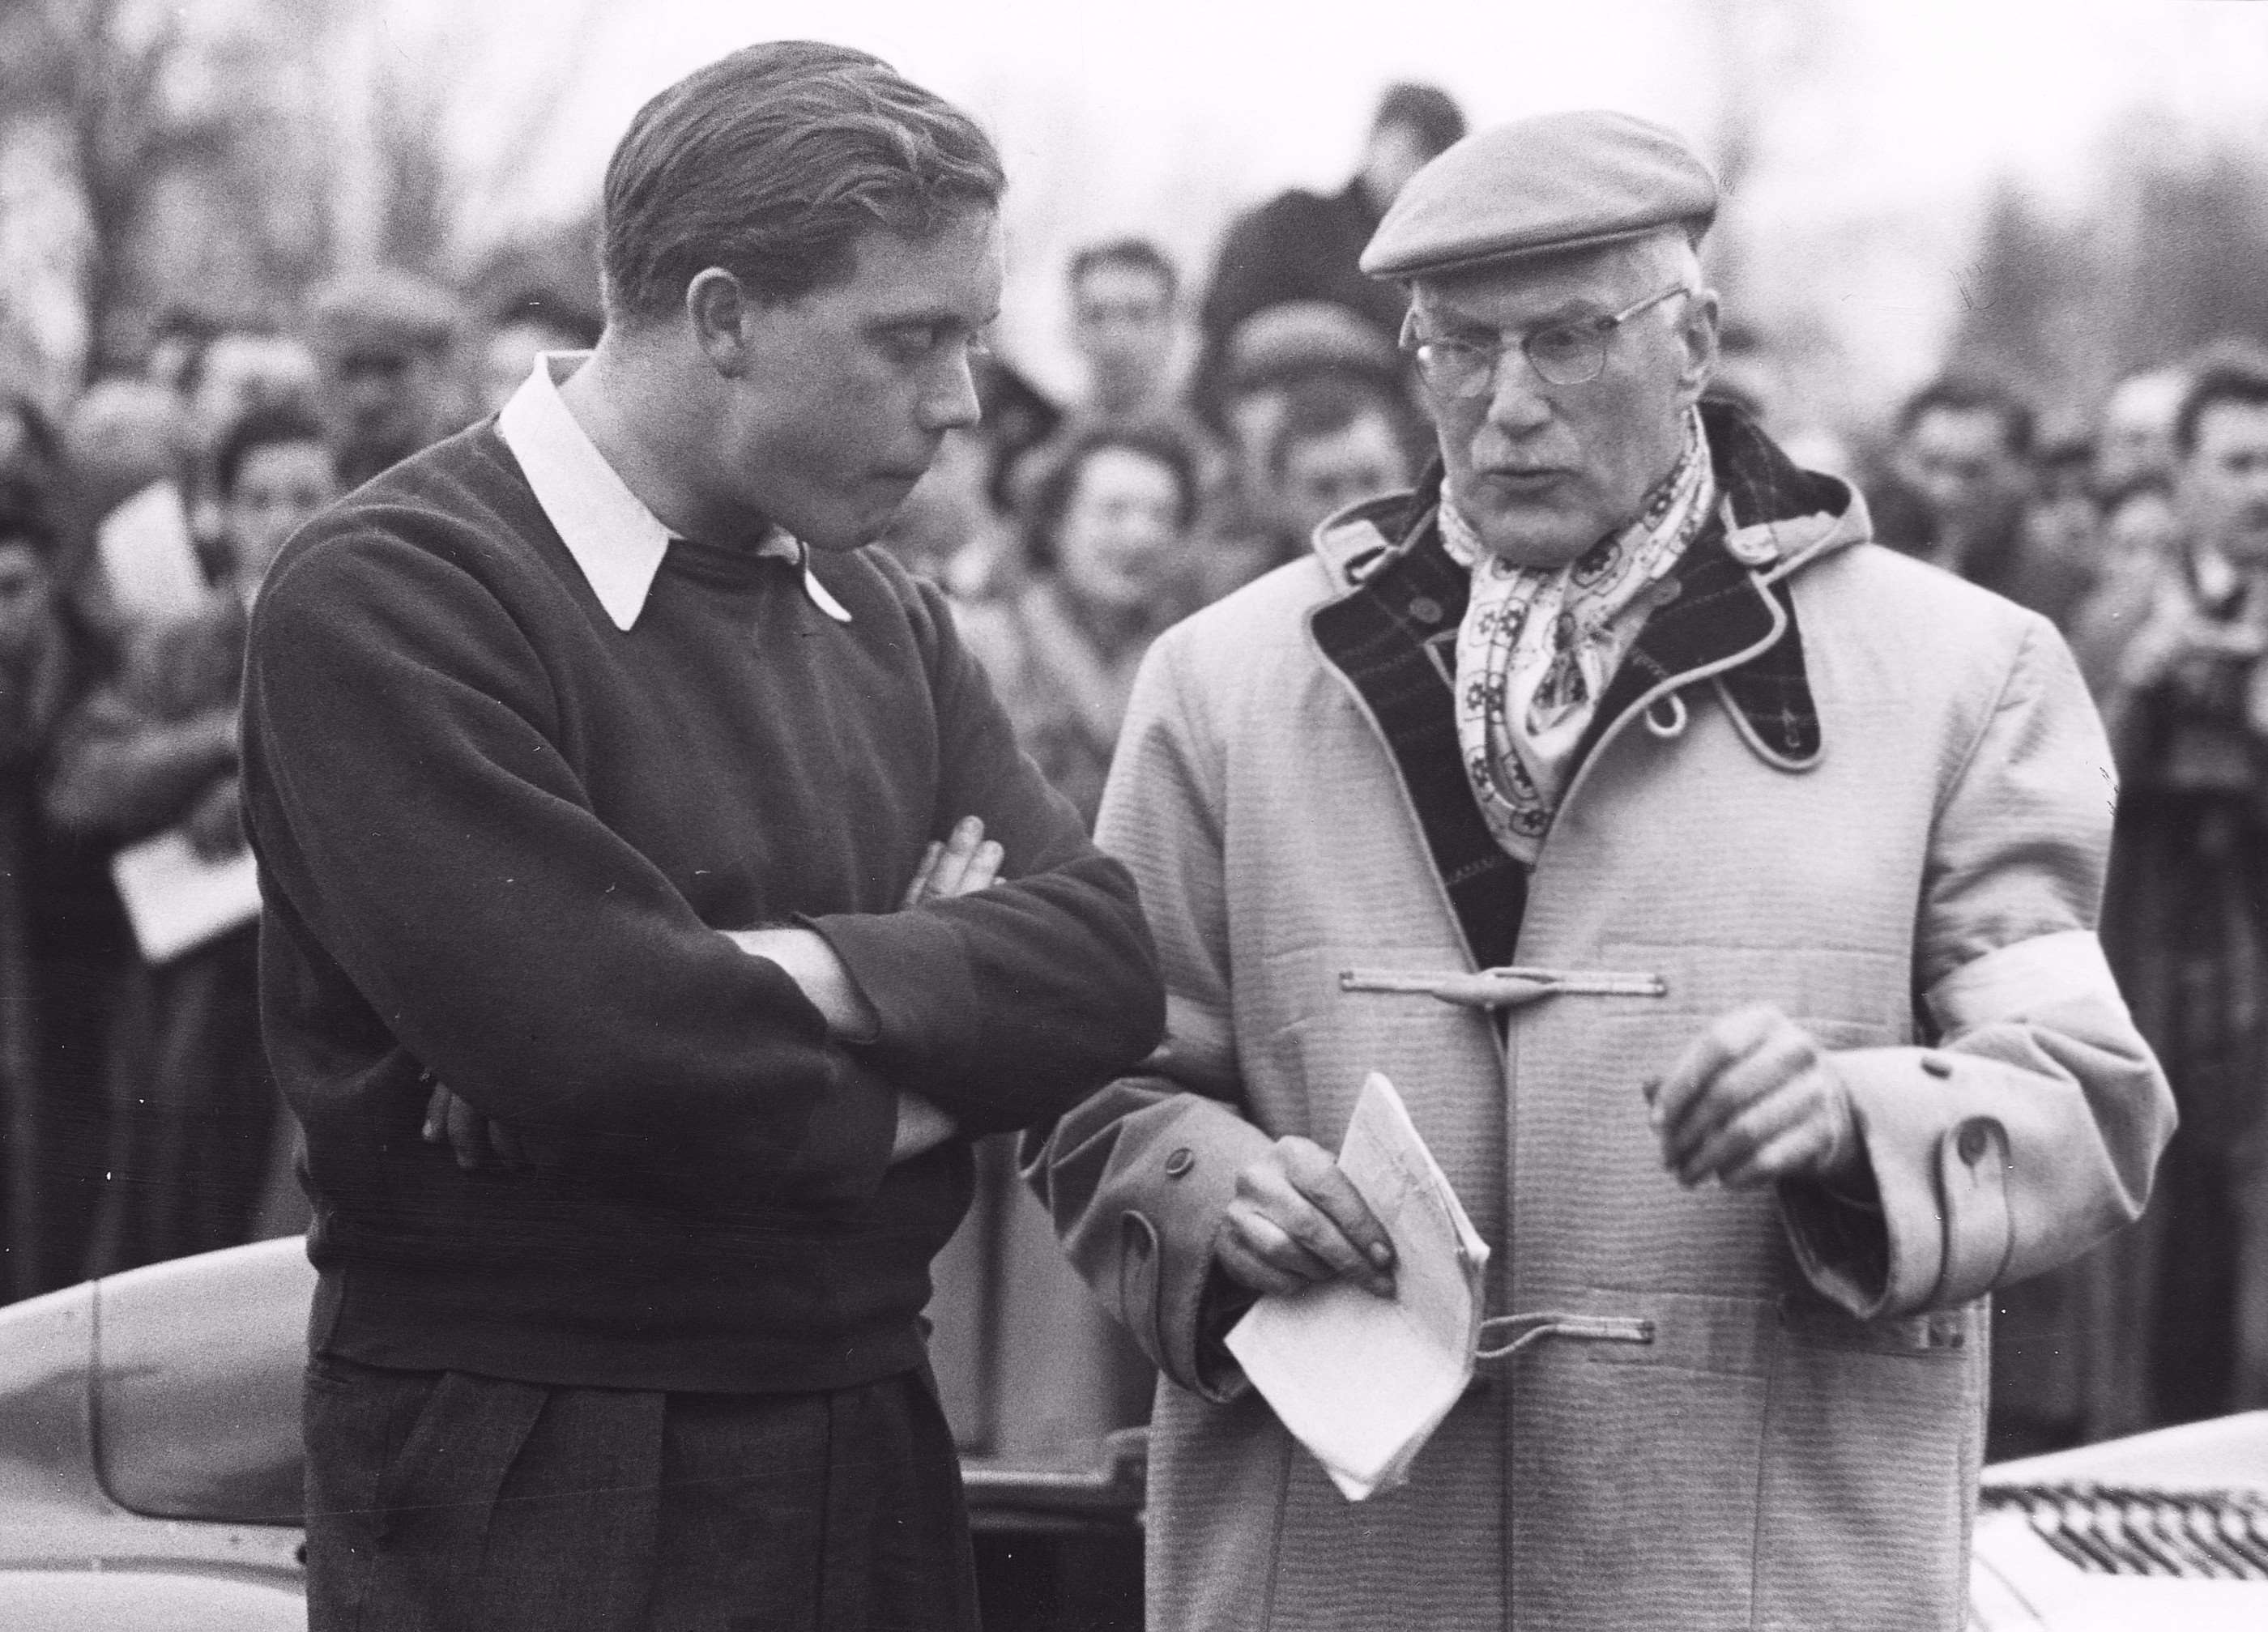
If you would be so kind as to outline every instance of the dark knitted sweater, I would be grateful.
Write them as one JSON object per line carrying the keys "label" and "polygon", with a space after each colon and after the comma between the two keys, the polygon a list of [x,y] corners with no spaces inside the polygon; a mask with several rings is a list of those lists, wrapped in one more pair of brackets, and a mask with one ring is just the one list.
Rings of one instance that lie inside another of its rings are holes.
{"label": "dark knitted sweater", "polygon": [[[792,562],[674,545],[632,630],[614,627],[490,423],[400,465],[318,519],[284,553],[254,610],[243,711],[247,817],[262,872],[263,1018],[277,1075],[306,1129],[317,1349],[373,1364],[468,1371],[543,1382],[721,1392],[841,1387],[918,1364],[928,1261],[956,1226],[972,1184],[967,1139],[888,1167],[897,1087],[925,1094],[972,1134],[1042,1122],[1146,1054],[1162,1026],[1158,974],[1131,884],[1029,765],[938,597],[876,552],[814,558],[813,570],[852,616],[840,624],[813,604]],[[786,974],[717,931],[802,921],[826,936],[882,1019],[872,1045],[842,1046]],[[972,812],[1006,848],[1008,881],[980,894],[895,911],[926,842]],[[421,1141],[426,1073],[536,1142],[541,1165],[460,1171],[447,1149]]]}

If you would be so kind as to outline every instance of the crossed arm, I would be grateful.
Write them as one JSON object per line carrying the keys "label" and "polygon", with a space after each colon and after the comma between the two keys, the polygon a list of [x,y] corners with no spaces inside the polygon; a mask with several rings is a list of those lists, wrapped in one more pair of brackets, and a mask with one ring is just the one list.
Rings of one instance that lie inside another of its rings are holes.
{"label": "crossed arm", "polygon": [[[720,933],[750,955],[768,959],[784,971],[826,1019],[831,1035],[845,1042],[872,1040],[880,1024],[872,1006],[824,937],[808,929],[784,927]],[[485,1117],[469,1103],[437,1081],[428,1101],[421,1136],[427,1143],[448,1144],[460,1166],[470,1171],[493,1161],[507,1168],[541,1165],[542,1150],[503,1121]],[[901,901],[900,910],[914,910],[928,901],[976,893],[996,882],[1005,856],[998,842],[985,839],[983,820],[971,815],[960,821],[946,841],[932,841]],[[902,1088],[895,1092],[895,1128],[888,1161],[893,1165],[926,1152],[958,1132],[956,1120],[920,1095]]]}

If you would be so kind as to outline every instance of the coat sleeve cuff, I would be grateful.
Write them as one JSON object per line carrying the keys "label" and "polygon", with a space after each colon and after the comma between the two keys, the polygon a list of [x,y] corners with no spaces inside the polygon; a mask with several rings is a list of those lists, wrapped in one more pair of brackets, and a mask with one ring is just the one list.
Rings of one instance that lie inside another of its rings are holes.
{"label": "coat sleeve cuff", "polygon": [[1265,1152],[1270,1142],[1265,1134],[1224,1108],[1200,1101],[1182,1126],[1150,1143],[1142,1159],[1157,1165],[1143,1205],[1127,1211],[1120,1298],[1123,1320],[1153,1361],[1176,1385],[1219,1403],[1236,1398],[1248,1386],[1220,1340],[1238,1312],[1236,1290],[1214,1269],[1213,1246],[1242,1168]]}
{"label": "coat sleeve cuff", "polygon": [[980,1024],[977,987],[958,934],[950,922],[917,908],[881,915],[838,914],[797,920],[826,939],[878,1018],[878,1030],[873,1043],[882,1061],[918,1060],[924,1063],[924,1076],[954,1077],[969,1069]]}
{"label": "coat sleeve cuff", "polygon": [[1881,1202],[1877,1219],[1818,1186],[1786,1186],[1781,1202],[1799,1262],[1818,1290],[1861,1319],[1903,1315],[1962,1303],[1985,1293],[2001,1279],[2014,1250],[2014,1232],[2008,1196],[2008,1135],[1999,1118],[1966,1113],[1980,1108],[1979,1084],[1962,1082],[1963,1075],[1992,1073],[1997,1062],[1943,1051],[1896,1048],[1842,1052],[1835,1058],[1851,1090],[1864,1150]]}

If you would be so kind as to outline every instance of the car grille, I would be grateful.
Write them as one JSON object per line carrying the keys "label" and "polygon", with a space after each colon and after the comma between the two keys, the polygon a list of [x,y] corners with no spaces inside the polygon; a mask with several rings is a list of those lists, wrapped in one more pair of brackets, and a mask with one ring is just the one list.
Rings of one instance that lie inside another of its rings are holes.
{"label": "car grille", "polygon": [[1986,1511],[2020,1511],[2036,1533],[2074,1565],[2091,1573],[2268,1582],[2268,1491],[2171,1492],[2088,1484],[1988,1488],[1980,1496]]}

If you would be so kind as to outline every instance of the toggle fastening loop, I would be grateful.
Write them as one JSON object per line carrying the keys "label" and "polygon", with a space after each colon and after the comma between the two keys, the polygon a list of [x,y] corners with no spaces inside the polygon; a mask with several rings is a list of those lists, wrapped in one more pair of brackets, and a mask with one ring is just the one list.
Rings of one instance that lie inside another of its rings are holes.
{"label": "toggle fastening loop", "polygon": [[1538,1312],[1526,1314],[1490,1318],[1482,1322],[1481,1328],[1484,1342],[1492,1327],[1513,1333],[1509,1339],[1494,1346],[1476,1349],[1476,1360],[1501,1360],[1549,1337],[1646,1344],[1653,1342],[1654,1326],[1651,1320],[1551,1312]]}
{"label": "toggle fastening loop", "polygon": [[1459,1006],[1490,1009],[1519,1008],[1555,994],[1660,997],[1667,994],[1668,985],[1660,975],[1644,973],[1551,969],[1507,965],[1474,972],[1429,973],[1355,968],[1340,971],[1339,984],[1344,991],[1422,995]]}

